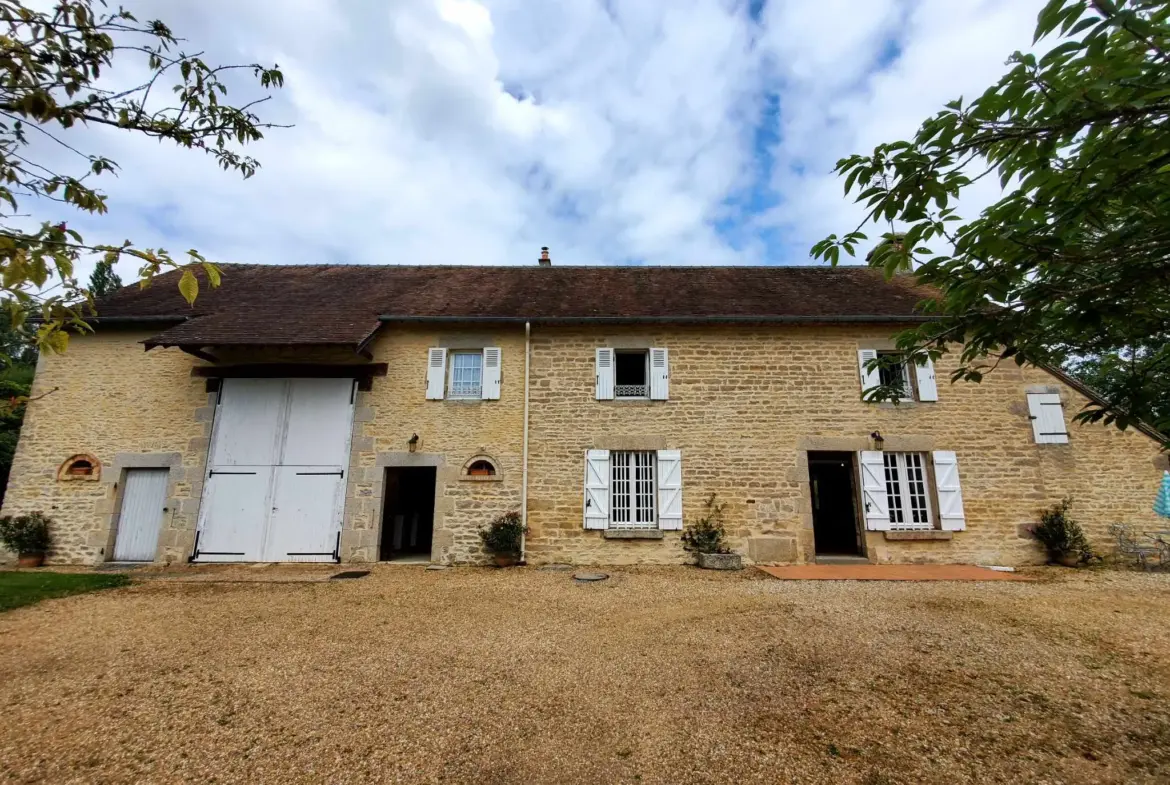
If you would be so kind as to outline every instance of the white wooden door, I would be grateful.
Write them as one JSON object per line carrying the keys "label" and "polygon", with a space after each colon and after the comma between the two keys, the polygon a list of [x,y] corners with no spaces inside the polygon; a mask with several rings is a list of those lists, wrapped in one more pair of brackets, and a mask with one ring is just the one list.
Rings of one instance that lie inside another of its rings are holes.
{"label": "white wooden door", "polygon": [[343,513],[345,473],[348,463],[354,384],[353,379],[227,379],[222,383],[201,513],[196,555],[197,561],[328,561],[334,558]]}
{"label": "white wooden door", "polygon": [[340,509],[345,485],[342,472],[320,467],[285,466],[277,467],[264,561],[332,561],[338,544],[337,537],[340,530]]}
{"label": "white wooden door", "polygon": [[200,511],[200,522],[196,546],[196,560],[217,562],[261,561],[263,540],[271,497],[272,466],[250,466],[211,470],[206,481]]}
{"label": "white wooden door", "polygon": [[114,561],[153,561],[156,554],[159,533],[165,513],[166,493],[169,473],[168,469],[127,469],[113,557]]}

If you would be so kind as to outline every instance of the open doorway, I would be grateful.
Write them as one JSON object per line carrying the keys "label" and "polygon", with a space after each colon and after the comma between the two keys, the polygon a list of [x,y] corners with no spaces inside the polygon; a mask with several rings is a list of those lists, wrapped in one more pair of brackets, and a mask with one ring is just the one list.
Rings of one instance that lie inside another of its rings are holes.
{"label": "open doorway", "polygon": [[436,477],[436,467],[391,467],[386,469],[379,558],[383,561],[402,560],[429,560],[432,543]]}
{"label": "open doorway", "polygon": [[855,483],[856,474],[852,452],[810,452],[808,457],[815,543],[815,551],[818,556],[827,555],[863,556],[863,541],[858,522]]}

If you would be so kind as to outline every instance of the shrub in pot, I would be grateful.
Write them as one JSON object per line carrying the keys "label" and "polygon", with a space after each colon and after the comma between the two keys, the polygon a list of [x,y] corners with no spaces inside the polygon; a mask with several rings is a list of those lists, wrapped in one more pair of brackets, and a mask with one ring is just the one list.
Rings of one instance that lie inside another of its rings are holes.
{"label": "shrub in pot", "polygon": [[1073,501],[1071,497],[1067,497],[1059,503],[1042,513],[1040,523],[1030,529],[1032,533],[1046,548],[1050,562],[1074,567],[1093,558],[1094,554],[1079,524],[1069,513]]}
{"label": "shrub in pot", "polygon": [[0,518],[0,540],[6,548],[17,553],[19,567],[38,567],[43,564],[44,558],[51,545],[49,526],[52,521],[39,510],[27,514]]}
{"label": "shrub in pot", "polygon": [[704,503],[704,514],[686,526],[681,537],[684,549],[696,553],[698,566],[707,569],[731,570],[742,569],[742,556],[732,553],[726,543],[726,534],[723,522],[725,505],[717,502],[716,494],[712,493]]}
{"label": "shrub in pot", "polygon": [[493,554],[494,562],[501,567],[512,566],[519,563],[522,538],[527,530],[523,524],[520,513],[513,511],[504,514],[493,520],[486,529],[481,529],[479,533],[485,548]]}

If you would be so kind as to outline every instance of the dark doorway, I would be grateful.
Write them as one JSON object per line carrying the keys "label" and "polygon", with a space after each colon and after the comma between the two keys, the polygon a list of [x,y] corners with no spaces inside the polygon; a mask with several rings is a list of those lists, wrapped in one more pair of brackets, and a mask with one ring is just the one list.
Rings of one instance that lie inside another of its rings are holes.
{"label": "dark doorway", "polygon": [[812,501],[815,542],[816,555],[862,555],[862,547],[856,512],[853,454],[844,452],[810,452],[808,457]]}
{"label": "dark doorway", "polygon": [[435,467],[387,467],[384,482],[384,498],[379,559],[386,561],[413,556],[430,556],[432,543],[436,474]]}

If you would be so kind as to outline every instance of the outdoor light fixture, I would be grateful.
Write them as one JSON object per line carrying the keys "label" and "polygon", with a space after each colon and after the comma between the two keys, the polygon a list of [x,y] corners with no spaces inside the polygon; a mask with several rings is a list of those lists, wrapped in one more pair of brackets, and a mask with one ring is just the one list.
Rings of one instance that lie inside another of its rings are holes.
{"label": "outdoor light fixture", "polygon": [[884,439],[880,432],[876,430],[870,434],[870,436],[874,443],[876,450],[881,451],[884,447]]}
{"label": "outdoor light fixture", "polygon": [[415,452],[419,441],[419,437],[417,433],[414,433],[408,442],[409,452]]}

